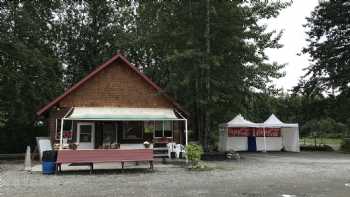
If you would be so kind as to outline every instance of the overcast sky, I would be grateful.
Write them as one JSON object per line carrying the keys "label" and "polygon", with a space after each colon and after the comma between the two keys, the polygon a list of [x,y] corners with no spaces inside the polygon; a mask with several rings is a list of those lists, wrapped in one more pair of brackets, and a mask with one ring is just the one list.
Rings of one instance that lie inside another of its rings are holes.
{"label": "overcast sky", "polygon": [[286,76],[275,81],[276,87],[281,87],[285,89],[285,90],[290,89],[297,84],[299,79],[304,73],[303,68],[307,67],[311,63],[307,60],[310,58],[306,55],[297,56],[297,53],[300,53],[302,48],[306,45],[306,36],[304,27],[302,25],[306,23],[305,17],[308,17],[316,6],[318,5],[318,0],[294,0],[292,5],[281,12],[279,16],[275,19],[271,19],[268,23],[268,29],[271,30],[275,29],[280,30],[284,29],[284,32],[280,42],[284,47],[280,49],[268,50],[266,51],[271,61],[276,61],[279,63],[288,63],[284,69]]}

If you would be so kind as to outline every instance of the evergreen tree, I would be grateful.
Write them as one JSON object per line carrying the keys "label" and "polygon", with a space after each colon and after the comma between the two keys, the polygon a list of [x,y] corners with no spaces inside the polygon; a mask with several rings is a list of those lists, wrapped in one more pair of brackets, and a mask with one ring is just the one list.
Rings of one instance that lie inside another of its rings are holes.
{"label": "evergreen tree", "polygon": [[142,70],[154,79],[186,107],[191,113],[192,125],[202,143],[206,146],[211,132],[223,121],[244,110],[250,101],[252,91],[267,89],[271,78],[277,78],[283,75],[278,71],[284,66],[274,63],[269,65],[268,59],[264,52],[265,48],[277,48],[282,47],[277,43],[282,33],[266,32],[266,25],[261,25],[261,20],[277,16],[279,11],[290,4],[271,1],[210,1],[138,1],[134,45],[138,50],[129,55],[140,65],[144,65]]}
{"label": "evergreen tree", "polygon": [[34,136],[40,135],[40,129],[34,129],[34,123],[36,118],[35,112],[40,105],[52,98],[62,91],[62,63],[57,59],[56,37],[56,26],[53,13],[60,6],[59,2],[54,0],[41,2],[37,1],[18,1],[1,1],[0,8],[0,71],[0,112],[1,116],[0,133],[0,152],[16,152],[23,151],[26,145],[34,141]]}
{"label": "evergreen tree", "polygon": [[65,73],[65,85],[69,86],[78,81],[97,66],[105,61],[115,54],[118,50],[122,50],[128,46],[129,38],[128,33],[133,21],[133,4],[128,1],[115,1],[103,0],[99,1],[89,0],[77,1],[63,0],[62,8],[57,14],[59,19],[61,40],[58,41],[60,48],[59,52],[60,58],[66,66]]}
{"label": "evergreen tree", "polygon": [[332,90],[331,94],[334,94],[334,90],[341,93],[346,91],[349,96],[350,82],[350,38],[350,28],[349,24],[350,20],[350,13],[349,15],[350,4],[350,0],[331,0],[327,1],[322,1],[315,9],[312,13],[311,17],[307,18],[307,23],[305,26],[307,30],[308,38],[308,45],[302,52],[307,53],[312,57],[312,65],[307,68],[307,73],[304,82],[299,84],[299,88],[303,91],[310,93]]}

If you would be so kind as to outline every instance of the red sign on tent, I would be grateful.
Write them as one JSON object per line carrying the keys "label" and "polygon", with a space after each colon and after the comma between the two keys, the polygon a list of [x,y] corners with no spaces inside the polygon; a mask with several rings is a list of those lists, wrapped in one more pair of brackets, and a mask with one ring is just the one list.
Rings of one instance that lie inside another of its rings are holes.
{"label": "red sign on tent", "polygon": [[244,137],[253,136],[260,137],[264,137],[264,132],[266,137],[280,137],[281,135],[281,129],[279,128],[228,128],[228,137]]}
{"label": "red sign on tent", "polygon": [[228,128],[228,136],[231,137],[243,137],[252,136],[253,132],[253,128]]}

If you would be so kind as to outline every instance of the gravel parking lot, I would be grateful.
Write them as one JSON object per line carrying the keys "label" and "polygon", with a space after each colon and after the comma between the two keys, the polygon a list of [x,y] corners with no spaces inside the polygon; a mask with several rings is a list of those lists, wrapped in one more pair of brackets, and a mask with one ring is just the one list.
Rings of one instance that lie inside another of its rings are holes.
{"label": "gravel parking lot", "polygon": [[[97,171],[94,175],[89,175],[88,171],[68,172],[61,175],[43,175],[39,173],[33,173],[23,172],[23,161],[0,161],[0,197],[10,197],[21,196],[34,197],[41,196],[45,197],[58,196],[131,196],[204,196],[275,197],[294,197],[315,197],[350,197],[350,155],[338,153],[320,153],[304,152],[302,153],[265,153],[251,154],[247,153],[241,154],[241,161],[207,162],[212,170],[199,172],[189,171],[180,165],[170,164],[156,164],[154,173],[143,169],[130,169],[123,172],[119,170],[103,171]],[[141,165],[140,168],[147,167]]]}

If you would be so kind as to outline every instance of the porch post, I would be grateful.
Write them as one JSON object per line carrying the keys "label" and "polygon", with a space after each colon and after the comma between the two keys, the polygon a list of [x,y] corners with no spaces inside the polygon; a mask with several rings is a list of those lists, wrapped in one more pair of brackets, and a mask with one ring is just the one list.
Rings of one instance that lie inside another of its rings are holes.
{"label": "porch post", "polygon": [[60,144],[59,149],[62,150],[63,148],[63,130],[64,118],[62,118],[61,121],[60,136]]}
{"label": "porch post", "polygon": [[66,118],[71,112],[74,108],[72,106],[68,111],[61,119],[61,127],[60,131],[61,129],[60,136],[60,144],[59,149],[62,150],[63,148],[63,129],[64,121]]}
{"label": "porch post", "polygon": [[266,138],[265,127],[263,128],[264,134],[264,151],[262,152],[266,152],[267,151],[266,148],[267,150],[266,145]]}

